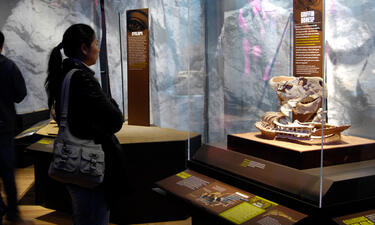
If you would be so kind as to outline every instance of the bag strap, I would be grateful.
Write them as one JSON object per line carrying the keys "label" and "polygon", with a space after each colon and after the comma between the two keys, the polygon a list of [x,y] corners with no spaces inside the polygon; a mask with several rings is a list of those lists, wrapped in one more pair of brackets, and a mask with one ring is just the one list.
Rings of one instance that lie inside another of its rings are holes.
{"label": "bag strap", "polygon": [[60,119],[60,126],[62,127],[66,127],[67,125],[68,103],[69,105],[70,81],[72,76],[75,72],[79,70],[80,69],[71,69],[66,75],[63,82],[62,86],[61,95],[60,110],[61,114]]}

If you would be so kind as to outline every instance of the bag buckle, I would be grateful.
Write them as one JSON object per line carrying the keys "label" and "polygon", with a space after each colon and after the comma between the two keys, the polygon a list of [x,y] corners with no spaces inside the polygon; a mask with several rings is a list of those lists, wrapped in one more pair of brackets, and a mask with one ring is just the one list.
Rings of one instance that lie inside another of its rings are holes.
{"label": "bag buckle", "polygon": [[95,159],[91,159],[90,162],[90,169],[95,170],[97,167],[96,168],[97,162]]}
{"label": "bag buckle", "polygon": [[94,153],[90,153],[89,156],[91,159],[97,159],[98,158],[98,154]]}
{"label": "bag buckle", "polygon": [[63,147],[61,151],[63,155],[67,155],[72,153],[73,152],[69,149],[68,149],[66,144],[64,141],[63,146]]}
{"label": "bag buckle", "polygon": [[94,163],[90,165],[90,169],[94,170],[98,167],[96,167],[96,163]]}
{"label": "bag buckle", "polygon": [[91,153],[89,154],[90,160],[90,169],[94,170],[98,167],[96,167],[97,163],[97,160],[99,156],[97,156],[99,155],[95,153]]}

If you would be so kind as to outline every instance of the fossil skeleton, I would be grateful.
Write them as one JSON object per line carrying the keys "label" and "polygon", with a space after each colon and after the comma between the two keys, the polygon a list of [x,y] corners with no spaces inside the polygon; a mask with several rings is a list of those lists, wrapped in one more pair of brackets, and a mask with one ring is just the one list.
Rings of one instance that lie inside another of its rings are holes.
{"label": "fossil skeleton", "polygon": [[291,111],[293,114],[293,118],[297,119],[302,122],[312,121],[317,122],[320,120],[318,112],[321,107],[323,99],[328,94],[324,93],[323,95],[323,82],[322,78],[316,77],[294,77],[281,76],[272,78],[269,82],[271,88],[275,90],[280,101],[281,106],[280,110],[284,115],[288,116]]}
{"label": "fossil skeleton", "polygon": [[[320,143],[322,135],[326,143],[340,140],[340,133],[350,127],[350,125],[336,126],[328,124],[324,124],[323,130],[322,128],[321,117],[322,111],[321,107],[323,99],[327,94],[323,85],[323,80],[318,77],[296,77],[278,76],[280,77],[275,77],[270,80],[270,85],[277,93],[281,105],[280,112],[266,112],[262,117],[261,121],[255,123],[256,128],[260,130],[263,136],[268,139],[283,138],[309,143],[307,144]],[[290,112],[292,113],[294,121],[292,122],[288,121]]]}

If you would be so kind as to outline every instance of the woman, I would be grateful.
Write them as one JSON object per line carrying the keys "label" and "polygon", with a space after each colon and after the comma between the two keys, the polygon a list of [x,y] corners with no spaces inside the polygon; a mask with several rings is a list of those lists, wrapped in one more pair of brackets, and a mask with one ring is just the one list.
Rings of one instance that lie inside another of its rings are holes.
{"label": "woman", "polygon": [[[74,136],[83,139],[90,139],[101,144],[105,153],[106,164],[104,184],[106,181],[111,169],[106,167],[114,163],[106,161],[116,157],[110,155],[114,152],[112,148],[118,143],[117,140],[113,134],[121,129],[123,122],[123,116],[115,101],[107,97],[101,88],[94,76],[94,72],[88,66],[94,65],[97,60],[99,52],[98,45],[94,30],[89,26],[84,24],[76,24],[69,27],[64,33],[62,42],[52,50],[49,61],[48,68],[48,74],[45,85],[48,96],[48,104],[50,109],[55,109],[57,123],[60,123],[60,95],[62,83],[65,76],[71,69],[80,69],[72,75],[70,87],[68,114],[68,120],[70,131]],[[69,184],[67,188],[72,198],[73,216],[74,225],[104,225],[109,223],[109,203],[106,197],[103,185],[93,189],[89,189]],[[68,58],[62,60],[61,49]]]}

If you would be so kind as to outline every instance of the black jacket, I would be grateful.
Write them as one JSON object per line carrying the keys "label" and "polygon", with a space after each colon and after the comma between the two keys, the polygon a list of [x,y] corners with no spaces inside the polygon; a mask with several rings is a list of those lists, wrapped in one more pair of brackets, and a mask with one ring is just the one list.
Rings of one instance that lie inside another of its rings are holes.
{"label": "black jacket", "polygon": [[57,122],[60,122],[60,98],[62,82],[65,76],[71,69],[75,68],[80,69],[72,75],[70,89],[68,111],[68,121],[71,133],[78,138],[87,139],[92,139],[99,143],[103,143],[107,137],[120,130],[123,124],[123,116],[116,102],[112,99],[107,97],[101,88],[94,76],[94,72],[81,63],[68,58],[63,61],[63,73],[60,77],[58,95],[55,104]]}
{"label": "black jacket", "polygon": [[0,134],[5,133],[13,133],[15,129],[15,125],[16,113],[14,103],[19,103],[26,97],[27,91],[24,79],[20,71],[15,63],[11,60],[4,56],[0,54]]}
{"label": "black jacket", "polygon": [[123,116],[116,102],[112,99],[106,96],[95,77],[94,72],[80,62],[68,58],[63,61],[63,73],[60,77],[57,91],[58,95],[55,103],[55,107],[57,122],[60,122],[60,101],[61,88],[63,80],[66,75],[71,69],[75,68],[80,69],[72,75],[70,86],[68,113],[68,122],[71,133],[75,136],[84,139],[91,139],[98,143],[102,144],[103,150],[105,153],[105,174],[103,183],[98,188],[104,190],[111,205],[117,202],[118,194],[113,187],[119,182],[124,180],[125,160],[124,152],[122,148],[114,134],[121,129],[123,122]]}

